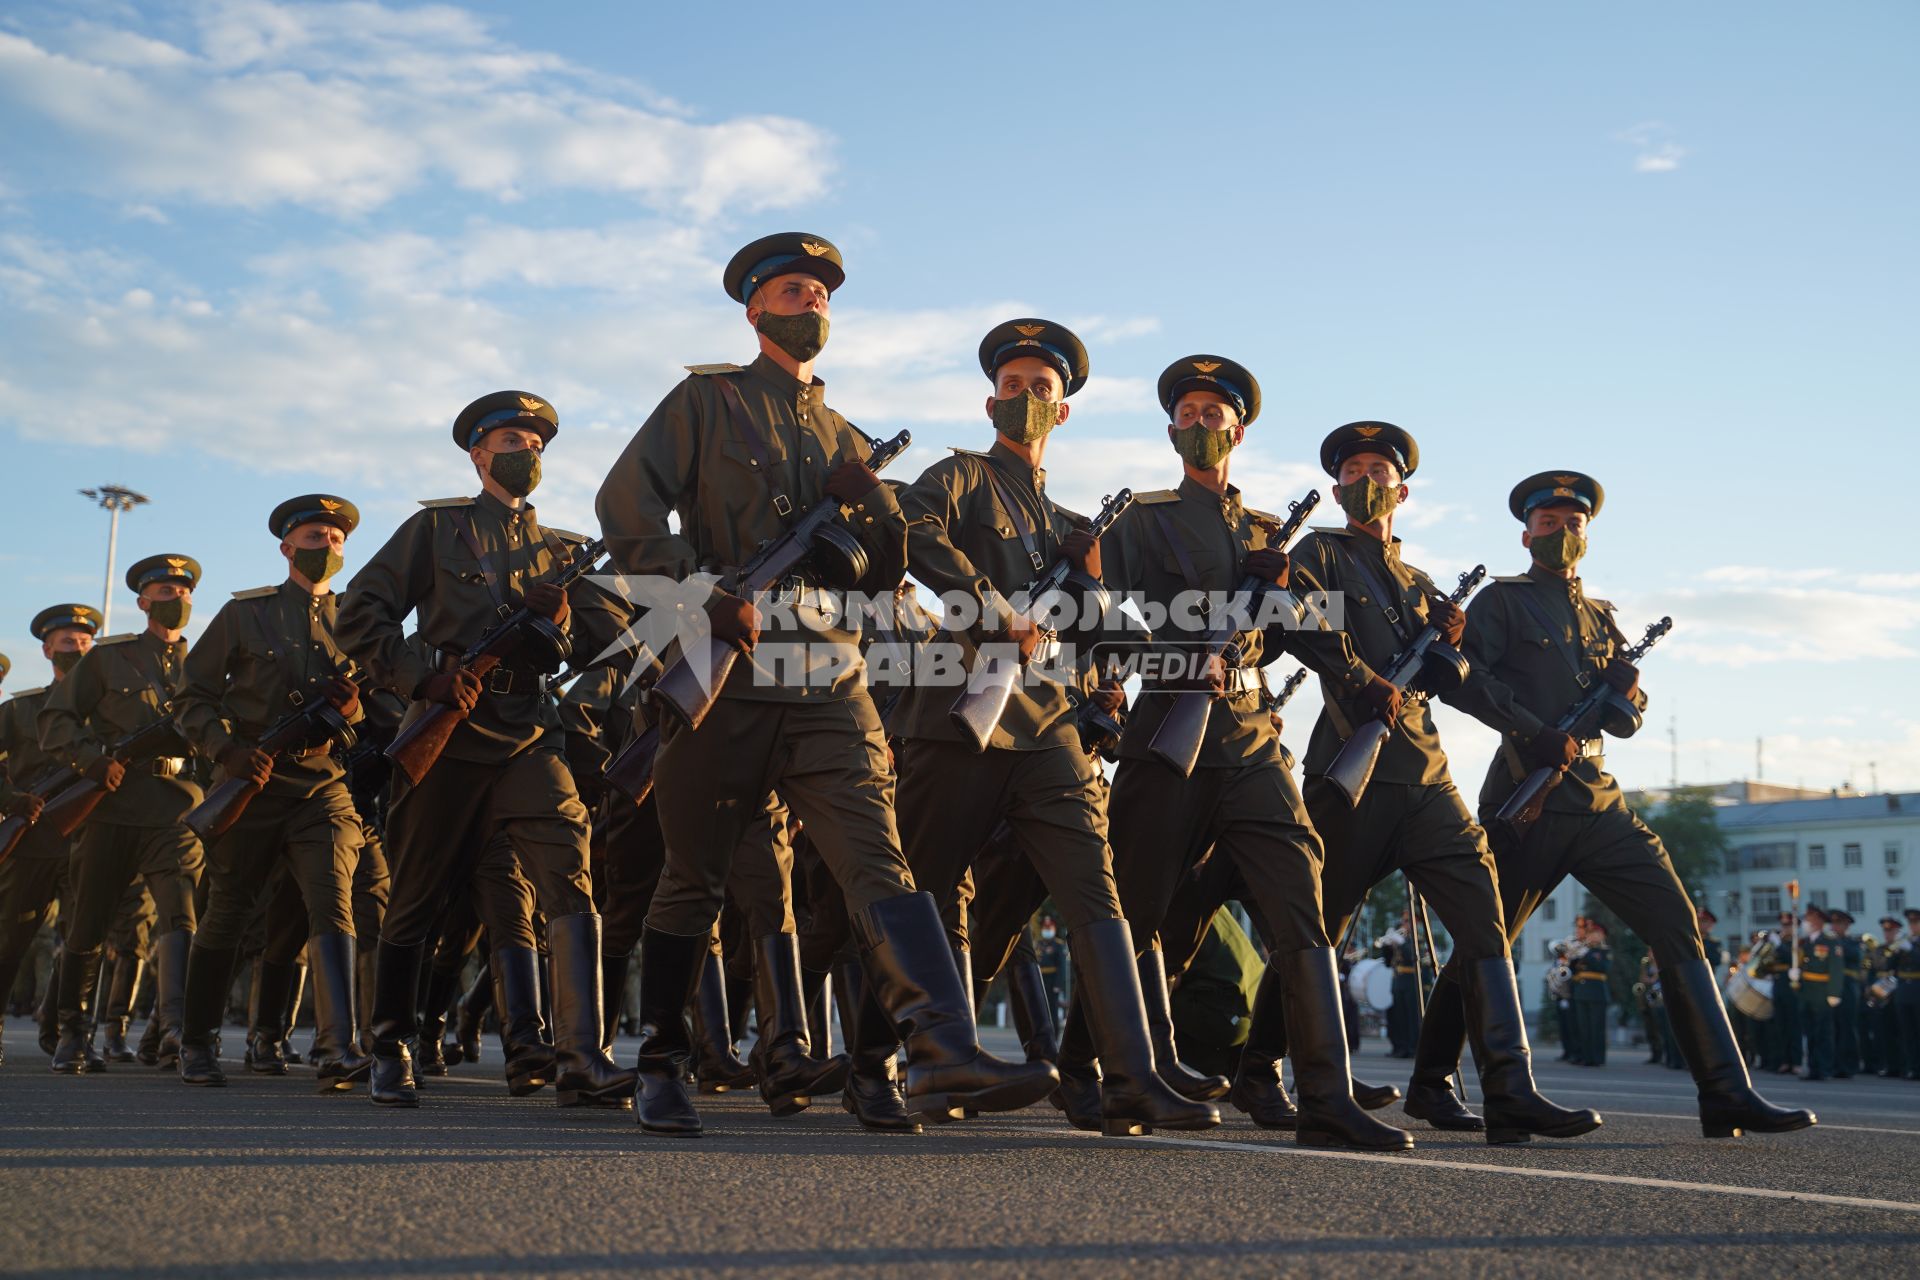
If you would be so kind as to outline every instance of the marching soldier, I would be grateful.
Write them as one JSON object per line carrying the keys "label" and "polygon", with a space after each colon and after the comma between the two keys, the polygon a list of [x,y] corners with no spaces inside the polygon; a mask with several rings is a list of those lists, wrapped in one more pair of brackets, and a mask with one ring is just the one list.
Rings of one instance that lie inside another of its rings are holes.
{"label": "marching soldier", "polygon": [[1413,927],[1410,914],[1404,914],[1399,921],[1376,941],[1372,952],[1388,964],[1392,971],[1391,1000],[1386,1019],[1392,1058],[1413,1058],[1421,1027],[1419,987],[1419,953],[1412,940]]}
{"label": "marching soldier", "polygon": [[[1709,1136],[1730,1136],[1742,1128],[1773,1132],[1812,1125],[1811,1113],[1773,1108],[1753,1090],[1703,948],[1699,918],[1658,839],[1626,805],[1617,783],[1604,767],[1597,738],[1586,744],[1552,727],[1552,720],[1597,681],[1606,681],[1637,713],[1620,727],[1631,733],[1645,704],[1634,666],[1616,658],[1622,641],[1608,604],[1586,595],[1576,570],[1605,494],[1596,480],[1582,474],[1549,472],[1530,477],[1512,489],[1508,509],[1524,526],[1522,541],[1533,563],[1525,574],[1495,581],[1470,606],[1464,640],[1473,671],[1461,705],[1503,735],[1500,752],[1491,763],[1480,797],[1480,813],[1489,820],[1530,770],[1546,765],[1560,771],[1541,816],[1520,839],[1496,830],[1495,847],[1508,936],[1517,938],[1528,917],[1571,874],[1649,943],[1657,961],[1664,1009],[1678,1045],[1698,1084],[1703,1127]],[[1460,995],[1444,974],[1432,1001],[1407,1108],[1446,1124],[1465,1113],[1446,1082],[1460,1051]],[[1589,920],[1590,950],[1572,963],[1574,1012],[1583,1029],[1574,1060],[1599,1065],[1605,1058],[1607,967],[1604,926]]]}
{"label": "marching soldier", "polygon": [[1865,957],[1861,938],[1852,935],[1853,917],[1845,909],[1835,908],[1829,912],[1829,923],[1840,958],[1841,972],[1838,995],[1840,1002],[1835,1008],[1835,1079],[1848,1079],[1862,1069],[1861,1040],[1862,1003],[1866,978]]}
{"label": "marching soldier", "polygon": [[1806,1041],[1806,1081],[1831,1079],[1836,1070],[1835,1010],[1842,1000],[1838,989],[1845,978],[1842,957],[1837,941],[1828,929],[1825,909],[1812,904],[1805,910],[1798,991],[1802,1028]]}
{"label": "marching soldier", "polygon": [[[503,390],[472,401],[456,418],[451,433],[480,478],[479,496],[425,502],[353,578],[338,610],[337,637],[341,647],[381,683],[414,702],[411,718],[437,703],[463,713],[440,759],[416,784],[398,775],[385,829],[394,867],[375,980],[371,1097],[377,1105],[418,1106],[408,1042],[417,1037],[420,973],[455,881],[471,876],[477,892],[493,882],[509,900],[523,865],[548,919],[559,1105],[622,1105],[633,1090],[633,1074],[615,1067],[602,1048],[601,923],[591,898],[588,820],[563,756],[557,708],[545,672],[508,660],[481,679],[462,666],[461,654],[519,606],[568,635],[572,626],[568,594],[550,579],[566,565],[579,538],[542,525],[528,499],[540,481],[542,455],[558,431],[557,412],[543,397]],[[519,984],[537,992],[532,949],[522,948],[526,969]],[[419,645],[409,642],[404,621],[417,611]],[[490,929],[496,949],[505,934]]]}
{"label": "marching soldier", "polygon": [[1901,1059],[1905,1067],[1905,1078],[1920,1081],[1920,909],[1909,907],[1906,911],[1907,930],[1903,942],[1894,953],[1893,970],[1897,983],[1892,1000]]}
{"label": "marching soldier", "polygon": [[[1266,596],[1234,596],[1249,576],[1282,591],[1291,582],[1288,557],[1269,541],[1283,521],[1247,507],[1229,479],[1230,458],[1261,410],[1260,385],[1242,364],[1218,355],[1196,354],[1172,362],[1157,380],[1158,397],[1183,474],[1178,488],[1139,495],[1103,541],[1104,584],[1168,618],[1153,638],[1153,651],[1174,659],[1195,653],[1215,624],[1175,605],[1214,597],[1246,612],[1253,626],[1235,636],[1232,667],[1216,659],[1202,677],[1214,698],[1191,776],[1153,755],[1151,744],[1188,679],[1149,682],[1127,720],[1110,803],[1115,876],[1127,918],[1138,931],[1140,982],[1148,1000],[1159,1072],[1189,1098],[1218,1096],[1229,1082],[1186,1070],[1175,1055],[1160,928],[1186,872],[1207,855],[1232,868],[1261,914],[1270,953],[1241,1066],[1233,1083],[1233,1102],[1265,1125],[1294,1128],[1301,1143],[1397,1151],[1413,1145],[1403,1130],[1371,1119],[1354,1103],[1337,962],[1323,923],[1318,892],[1323,850],[1282,752],[1259,673],[1284,651],[1286,628],[1261,623],[1256,609]],[[1296,1111],[1281,1088],[1278,1058],[1261,1050],[1279,1032],[1290,1047],[1300,1099]],[[1352,665],[1344,651],[1328,673],[1338,678]],[[1321,649],[1303,656],[1324,665]],[[1218,1079],[1219,1092],[1197,1088]]]}
{"label": "marching soldier", "polygon": [[1764,1024],[1763,1031],[1768,1047],[1766,1065],[1779,1074],[1795,1075],[1802,1062],[1803,1033],[1800,1023],[1800,1002],[1793,995],[1797,974],[1794,957],[1797,928],[1793,913],[1782,910],[1777,917],[1777,928],[1773,935],[1764,972],[1773,982],[1773,1017]]}
{"label": "marching soldier", "polygon": [[[6,758],[4,815],[33,821],[10,856],[0,863],[0,997],[11,991],[17,973],[54,901],[67,898],[70,842],[50,825],[37,822],[44,804],[30,789],[63,770],[61,763],[40,748],[36,720],[50,693],[50,687],[20,690],[0,706],[0,751]],[[93,643],[102,622],[100,611],[82,604],[64,604],[42,610],[32,619],[30,630],[53,669],[53,680],[56,685],[69,674]],[[124,958],[115,969],[133,963]]]}
{"label": "marching soldier", "polygon": [[159,914],[160,934],[153,944],[158,989],[155,1016],[162,1033],[156,1064],[170,1069],[178,1060],[180,1023],[189,950],[196,922],[194,894],[205,858],[200,843],[180,819],[201,800],[200,788],[186,777],[188,745],[176,736],[157,758],[122,761],[108,750],[115,741],[171,715],[171,704],[184,683],[185,628],[201,573],[199,563],[183,555],[154,555],[137,561],[125,578],[147,620],[145,630],[99,640],[53,688],[37,719],[42,748],[48,755],[82,773],[108,793],[79,834],[71,857],[71,903],[63,901],[65,939],[58,1000],[60,1037],[51,1068],[58,1073],[78,1073],[84,1068],[88,1014],[104,941],[126,888],[137,877],[144,877]]}
{"label": "marching soldier", "polygon": [[[806,827],[845,895],[878,1007],[857,1021],[856,1037],[894,1038],[893,1024],[908,1023],[908,1103],[931,1111],[1018,1109],[1051,1091],[1058,1079],[1051,1066],[1004,1063],[980,1050],[968,1000],[931,896],[918,892],[900,850],[884,733],[861,677],[856,636],[811,568],[757,601],[712,585],[689,630],[729,643],[742,654],[699,729],[664,723],[656,768],[659,815],[668,853],[640,943],[642,1044],[636,1118],[648,1132],[691,1137],[701,1124],[680,1079],[689,1047],[682,1014],[702,966],[739,829],[775,790]],[[761,355],[749,366],[700,366],[657,407],[614,466],[599,494],[597,511],[615,563],[623,572],[685,580],[701,570],[737,568],[814,504],[832,500],[843,509],[842,546],[856,542],[868,562],[861,589],[890,591],[906,567],[906,529],[898,501],[866,464],[867,439],[827,405],[813,366],[828,338],[831,293],[845,280],[840,252],[820,237],[785,232],[749,244],[729,262],[722,284],[758,335]],[[800,1010],[797,961],[780,976],[786,1008]],[[807,1044],[803,1026],[788,1043]]]}
{"label": "marching soldier", "polygon": [[[1866,1069],[1884,1077],[1897,1077],[1904,1072],[1897,1022],[1897,1000],[1887,997],[1869,1006],[1864,1020]],[[1868,951],[1868,980],[1870,984],[1879,984],[1890,979],[1897,984],[1897,965],[1902,953],[1900,937],[1901,925],[1896,917],[1888,915],[1878,921],[1882,935]]]}
{"label": "marching soldier", "polygon": [[[323,1090],[345,1088],[366,1075],[371,1063],[358,1052],[354,1027],[356,939],[351,896],[362,840],[358,813],[327,734],[313,730],[302,744],[270,756],[260,746],[276,722],[323,702],[348,724],[361,720],[356,668],[333,638],[338,599],[329,588],[360,515],[352,502],[314,493],[280,503],[267,519],[289,571],[283,584],[234,593],[186,656],[187,683],[178,700],[181,729],[205,757],[217,761],[227,779],[246,779],[263,790],[208,851],[210,889],[191,953],[185,994],[180,1075],[185,1083],[217,1086],[226,1083],[216,1055],[217,1035],[243,934],[265,904],[272,871],[284,865],[304,905],[317,1027],[312,1059]],[[260,1027],[291,1026],[287,984],[264,982],[254,1022]]]}
{"label": "marching soldier", "polygon": [[[1488,1142],[1523,1142],[1532,1134],[1570,1138],[1600,1126],[1597,1112],[1556,1107],[1535,1088],[1522,1008],[1510,955],[1492,852],[1449,776],[1448,765],[1425,700],[1408,698],[1379,672],[1431,622],[1454,643],[1465,627],[1465,615],[1441,594],[1426,574],[1404,563],[1391,524],[1419,462],[1418,446],[1407,431],[1384,422],[1357,422],[1338,428],[1322,442],[1320,458],[1348,520],[1343,527],[1314,529],[1289,556],[1296,572],[1343,600],[1345,632],[1299,632],[1295,641],[1302,649],[1350,645],[1352,666],[1336,679],[1321,675],[1325,701],[1305,759],[1308,808],[1328,849],[1323,889],[1328,937],[1339,937],[1372,884],[1400,869],[1438,914],[1456,944],[1448,967],[1463,990],[1466,1034],[1472,1038],[1486,1101]],[[1378,716],[1394,727],[1356,809],[1324,776],[1354,728]],[[1452,1127],[1480,1129],[1478,1117],[1451,1118]],[[1410,1103],[1408,1113],[1423,1120],[1437,1114]],[[1423,1041],[1435,1028],[1430,1008]]]}

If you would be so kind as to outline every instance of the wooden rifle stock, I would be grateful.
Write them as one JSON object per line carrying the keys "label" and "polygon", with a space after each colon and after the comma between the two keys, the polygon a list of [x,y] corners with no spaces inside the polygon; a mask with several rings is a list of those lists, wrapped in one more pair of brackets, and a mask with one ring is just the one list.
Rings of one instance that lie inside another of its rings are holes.
{"label": "wooden rifle stock", "polygon": [[[470,712],[456,705],[431,702],[420,715],[403,725],[385,751],[387,758],[404,773],[411,785],[418,785],[438,760],[458,726],[468,718]],[[497,653],[482,653],[462,663],[460,668],[483,680],[501,663]]]}
{"label": "wooden rifle stock", "polygon": [[[38,819],[29,819],[23,816],[7,816],[0,824],[0,865],[4,864],[24,838],[25,834],[37,823]],[[58,768],[28,789],[30,793],[44,802],[61,789],[71,784],[77,776],[71,769]]]}
{"label": "wooden rifle stock", "polygon": [[651,724],[645,730],[634,736],[606,768],[603,775],[607,782],[629,796],[636,806],[644,803],[653,786],[654,766],[659,744],[659,727]]}
{"label": "wooden rifle stock", "polygon": [[[354,745],[355,735],[343,716],[328,703],[321,702],[286,716],[269,729],[258,744],[258,749],[276,760],[288,751],[306,746],[317,731],[324,730],[330,739],[345,749]],[[210,842],[227,832],[264,788],[250,778],[228,778],[209,791],[203,801],[185,816],[182,822],[205,842]]]}
{"label": "wooden rifle stock", "polygon": [[[71,836],[91,815],[106,796],[107,790],[99,781],[82,774],[49,800],[42,815],[42,821],[50,822],[61,836]],[[168,713],[146,726],[124,736],[109,747],[106,754],[126,767],[147,763],[159,757],[170,747],[185,756],[189,750],[179,736],[172,715]]]}

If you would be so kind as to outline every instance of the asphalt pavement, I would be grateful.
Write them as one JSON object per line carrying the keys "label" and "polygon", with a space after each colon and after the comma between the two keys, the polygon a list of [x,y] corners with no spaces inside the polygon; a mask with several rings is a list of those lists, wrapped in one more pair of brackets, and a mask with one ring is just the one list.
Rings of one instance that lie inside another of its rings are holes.
{"label": "asphalt pavement", "polygon": [[[1777,1103],[1816,1107],[1821,1127],[1793,1135],[1710,1142],[1700,1136],[1688,1078],[1624,1055],[1602,1070],[1539,1063],[1541,1087],[1558,1101],[1602,1108],[1605,1128],[1581,1139],[1498,1148],[1408,1122],[1396,1106],[1378,1114],[1414,1129],[1418,1149],[1401,1157],[1309,1152],[1233,1113],[1214,1133],[1117,1139],[1075,1132],[1048,1106],[902,1136],[866,1134],[831,1099],[792,1119],[773,1120],[752,1094],[701,1098],[707,1136],[687,1142],[644,1137],[625,1113],[556,1109],[549,1094],[507,1098],[491,1042],[485,1060],[430,1083],[419,1111],[379,1111],[362,1094],[315,1096],[306,1068],[284,1078],[249,1076],[230,1063],[227,1089],[196,1089],[137,1065],[78,1079],[51,1076],[26,1021],[9,1020],[0,1083],[0,1274],[42,1278],[599,1276],[780,1274],[1109,1276],[1118,1274],[1281,1275],[1664,1275],[1911,1274],[1920,1256],[1920,1083],[1869,1078],[1820,1083],[1770,1077],[1760,1085]],[[1357,1060],[1361,1079],[1404,1083],[1405,1067],[1370,1043]],[[1008,1033],[988,1032],[990,1045],[1011,1053]]]}

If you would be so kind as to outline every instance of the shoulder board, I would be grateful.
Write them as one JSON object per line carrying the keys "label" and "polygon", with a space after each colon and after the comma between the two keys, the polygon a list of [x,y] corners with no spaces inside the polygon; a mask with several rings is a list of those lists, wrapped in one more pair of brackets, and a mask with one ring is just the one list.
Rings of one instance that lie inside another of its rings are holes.
{"label": "shoulder board", "polygon": [[276,586],[264,586],[232,593],[232,598],[236,600],[246,600],[264,598],[275,595],[280,589]]}
{"label": "shoulder board", "polygon": [[1518,585],[1526,583],[1530,580],[1527,575],[1516,575],[1496,576],[1491,579],[1491,583],[1512,584]]}
{"label": "shoulder board", "polygon": [[1615,612],[1616,608],[1614,604],[1610,601],[1590,596],[1586,597],[1587,602],[1605,612],[1610,613]]}
{"label": "shoulder board", "polygon": [[741,373],[746,371],[744,367],[731,363],[711,363],[684,366],[688,372],[697,376],[707,376],[721,374]]}
{"label": "shoulder board", "polygon": [[564,542],[574,545],[584,544],[590,540],[586,535],[557,527],[542,525],[541,529],[545,532],[554,534]]}
{"label": "shoulder board", "polygon": [[28,688],[15,691],[11,694],[11,700],[18,701],[48,692],[50,686],[42,686],[40,687]]}
{"label": "shoulder board", "polygon": [[460,507],[473,505],[475,499],[470,496],[463,496],[419,501],[419,506],[429,509]]}
{"label": "shoulder board", "polygon": [[137,632],[129,632],[96,639],[92,647],[97,648],[123,643],[136,640],[141,633]]}
{"label": "shoulder board", "polygon": [[1134,502],[1138,504],[1154,505],[1178,501],[1179,497],[1177,490],[1164,489],[1142,493],[1137,491],[1134,496]]}
{"label": "shoulder board", "polygon": [[988,456],[987,452],[968,449],[955,446],[949,446],[950,452],[956,455],[977,457],[984,459]]}
{"label": "shoulder board", "polygon": [[1282,525],[1286,522],[1284,518],[1273,513],[1243,506],[1244,513],[1254,521],[1275,526]]}
{"label": "shoulder board", "polygon": [[1350,526],[1310,526],[1310,532],[1332,536],[1346,537],[1351,536],[1352,530]]}

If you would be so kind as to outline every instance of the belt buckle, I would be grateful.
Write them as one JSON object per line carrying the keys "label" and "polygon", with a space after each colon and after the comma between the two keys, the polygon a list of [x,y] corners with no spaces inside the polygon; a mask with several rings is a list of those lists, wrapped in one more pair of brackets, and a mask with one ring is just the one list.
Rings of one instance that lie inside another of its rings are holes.
{"label": "belt buckle", "polygon": [[1030,551],[1029,556],[1032,566],[1036,572],[1043,572],[1046,567],[1046,562],[1042,554],[1037,551]]}
{"label": "belt buckle", "polygon": [[783,517],[790,515],[793,509],[792,504],[788,496],[783,493],[776,493],[774,497],[774,506],[777,513]]}
{"label": "belt buckle", "polygon": [[1578,686],[1584,690],[1589,688],[1592,684],[1593,680],[1593,673],[1587,670],[1583,670],[1578,673],[1575,678]]}
{"label": "belt buckle", "polygon": [[489,673],[487,683],[487,691],[497,695],[504,695],[512,693],[514,683],[512,671],[497,666]]}
{"label": "belt buckle", "polygon": [[1399,611],[1393,606],[1383,604],[1383,612],[1390,624],[1397,626],[1401,620]]}

